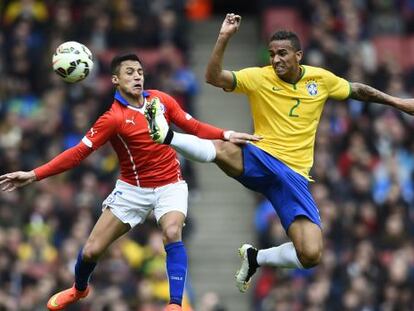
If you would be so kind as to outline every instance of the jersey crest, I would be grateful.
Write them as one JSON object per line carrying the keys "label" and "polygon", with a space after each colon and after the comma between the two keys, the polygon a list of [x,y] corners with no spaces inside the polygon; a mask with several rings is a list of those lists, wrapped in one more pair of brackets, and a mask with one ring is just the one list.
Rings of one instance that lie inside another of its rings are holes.
{"label": "jersey crest", "polygon": [[309,95],[314,96],[318,95],[318,85],[316,81],[314,80],[310,80],[306,82],[306,88],[308,92]]}

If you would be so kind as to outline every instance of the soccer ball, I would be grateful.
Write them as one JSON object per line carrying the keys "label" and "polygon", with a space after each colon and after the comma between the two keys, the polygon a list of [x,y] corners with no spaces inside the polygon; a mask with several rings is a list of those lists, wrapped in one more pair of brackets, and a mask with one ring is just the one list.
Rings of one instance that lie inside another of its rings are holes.
{"label": "soccer ball", "polygon": [[93,67],[92,54],[90,50],[84,45],[75,41],[69,41],[63,43],[57,47],[52,59],[53,69],[65,82],[72,83],[78,82],[86,78],[92,69]]}

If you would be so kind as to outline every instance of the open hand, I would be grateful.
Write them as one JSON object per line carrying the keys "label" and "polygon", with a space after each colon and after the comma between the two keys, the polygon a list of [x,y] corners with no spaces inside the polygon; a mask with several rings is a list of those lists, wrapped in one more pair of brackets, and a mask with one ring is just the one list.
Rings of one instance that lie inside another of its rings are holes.
{"label": "open hand", "polygon": [[24,186],[31,183],[36,180],[36,176],[34,172],[32,171],[27,172],[23,171],[15,171],[17,172],[8,173],[0,176],[0,182],[1,190],[6,192],[10,192],[16,189]]}
{"label": "open hand", "polygon": [[241,21],[241,16],[239,15],[235,15],[234,13],[231,13],[227,14],[223,22],[220,30],[220,34],[229,35],[231,36],[232,35],[239,29]]}
{"label": "open hand", "polygon": [[235,144],[245,144],[249,142],[259,141],[263,138],[262,137],[245,133],[235,132],[231,132],[227,140]]}

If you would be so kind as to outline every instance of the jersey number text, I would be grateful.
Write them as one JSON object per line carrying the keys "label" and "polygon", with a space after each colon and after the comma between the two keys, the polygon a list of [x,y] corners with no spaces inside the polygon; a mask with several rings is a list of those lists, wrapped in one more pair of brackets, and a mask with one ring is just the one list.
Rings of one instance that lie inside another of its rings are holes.
{"label": "jersey number text", "polygon": [[299,117],[299,115],[295,113],[295,109],[298,108],[299,104],[300,106],[300,99],[294,99],[296,98],[292,99],[297,102],[296,103],[290,110],[289,115],[291,117]]}

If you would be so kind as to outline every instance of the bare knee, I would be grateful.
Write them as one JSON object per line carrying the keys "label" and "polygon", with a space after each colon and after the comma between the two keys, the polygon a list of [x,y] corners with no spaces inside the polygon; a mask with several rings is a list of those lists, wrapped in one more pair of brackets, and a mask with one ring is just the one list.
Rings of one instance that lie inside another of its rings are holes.
{"label": "bare knee", "polygon": [[241,147],[229,142],[223,141],[217,140],[219,141],[213,141],[216,149],[216,156],[215,163],[222,169],[224,173],[231,177],[240,176],[243,172],[243,166],[242,151]]}
{"label": "bare knee", "polygon": [[182,226],[180,223],[176,222],[177,223],[172,223],[168,224],[162,228],[164,244],[167,244],[179,241],[181,241],[182,237]]}
{"label": "bare knee", "polygon": [[322,232],[319,226],[313,223],[308,219],[304,217],[297,217],[288,230],[288,235],[292,240],[294,244],[298,258],[304,268],[310,268],[318,265],[321,260],[323,245],[323,241]]}
{"label": "bare knee", "polygon": [[82,250],[82,259],[89,262],[97,262],[105,250],[100,247],[98,242],[94,240],[88,240],[85,244]]}
{"label": "bare knee", "polygon": [[185,219],[185,215],[182,213],[177,211],[173,211],[167,213],[160,218],[159,223],[162,230],[163,238],[164,245],[175,242],[181,241],[182,237],[182,229]]}
{"label": "bare knee", "polygon": [[322,255],[322,248],[317,245],[308,245],[308,246],[298,249],[296,249],[297,255],[299,260],[304,268],[311,268],[318,265],[320,263]]}

